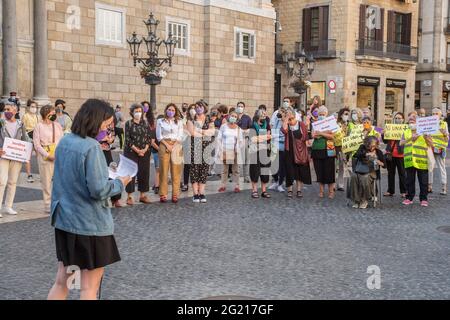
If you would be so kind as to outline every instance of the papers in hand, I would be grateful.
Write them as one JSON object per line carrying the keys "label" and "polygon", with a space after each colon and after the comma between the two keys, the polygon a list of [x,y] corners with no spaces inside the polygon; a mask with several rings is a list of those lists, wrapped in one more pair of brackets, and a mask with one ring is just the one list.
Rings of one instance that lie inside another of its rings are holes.
{"label": "papers in hand", "polygon": [[109,178],[112,179],[116,179],[120,177],[126,177],[128,176],[132,178],[136,176],[138,171],[138,167],[136,163],[122,155],[120,155],[119,162],[119,164],[116,170],[114,170],[110,168],[109,171]]}

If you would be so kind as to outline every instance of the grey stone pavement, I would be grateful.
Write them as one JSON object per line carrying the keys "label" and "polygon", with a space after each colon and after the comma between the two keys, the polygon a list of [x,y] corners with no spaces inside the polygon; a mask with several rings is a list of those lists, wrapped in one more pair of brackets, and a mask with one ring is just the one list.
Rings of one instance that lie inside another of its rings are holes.
{"label": "grey stone pavement", "polygon": [[[383,199],[383,207],[364,211],[348,208],[344,193],[338,193],[336,200],[319,199],[317,184],[304,190],[305,198],[288,200],[284,194],[272,192],[273,199],[251,200],[249,191],[245,190],[240,194],[216,194],[211,190],[207,204],[193,204],[189,198],[182,199],[178,205],[157,203],[113,210],[116,229],[115,235],[123,261],[107,268],[103,284],[102,299],[202,299],[214,296],[233,295],[264,299],[450,299],[450,233],[439,231],[437,227],[450,226],[449,198],[434,194],[430,196],[430,207],[425,209],[416,205],[407,209],[401,206],[401,198]],[[54,279],[56,268],[53,230],[47,217],[43,215],[25,220],[0,224],[0,299],[45,299]],[[366,283],[368,277],[367,268],[372,265],[380,266],[381,274],[381,290],[368,290]],[[36,185],[31,188],[23,188],[20,192],[21,201],[29,201],[38,198]],[[70,298],[78,298],[78,292],[72,292]]]}

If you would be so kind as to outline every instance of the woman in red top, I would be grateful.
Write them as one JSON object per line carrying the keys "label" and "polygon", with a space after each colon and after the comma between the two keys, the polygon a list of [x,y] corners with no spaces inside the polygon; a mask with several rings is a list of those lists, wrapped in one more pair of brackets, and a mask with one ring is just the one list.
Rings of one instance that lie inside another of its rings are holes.
{"label": "woman in red top", "polygon": [[[406,173],[404,165],[404,147],[400,146],[400,141],[396,140],[383,140],[386,144],[386,160],[388,175],[388,189],[384,196],[388,197],[392,197],[395,193],[395,176],[397,170],[399,179],[399,185],[400,191],[402,198],[406,198]],[[404,113],[399,112],[394,115],[394,124],[404,124]]]}

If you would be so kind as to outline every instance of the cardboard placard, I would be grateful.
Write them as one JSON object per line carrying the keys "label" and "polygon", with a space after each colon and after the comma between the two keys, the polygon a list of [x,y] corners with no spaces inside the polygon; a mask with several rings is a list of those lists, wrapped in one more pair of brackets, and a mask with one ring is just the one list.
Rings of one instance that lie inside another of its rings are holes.
{"label": "cardboard placard", "polygon": [[5,153],[1,158],[4,159],[11,160],[21,162],[26,162],[30,161],[33,146],[31,143],[6,137],[4,141],[3,150]]}

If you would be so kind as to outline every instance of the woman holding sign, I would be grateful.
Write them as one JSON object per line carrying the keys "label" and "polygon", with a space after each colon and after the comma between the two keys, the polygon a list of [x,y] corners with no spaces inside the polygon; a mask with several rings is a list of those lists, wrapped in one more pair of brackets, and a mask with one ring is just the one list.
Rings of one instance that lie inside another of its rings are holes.
{"label": "woman holding sign", "polygon": [[[389,134],[388,128],[386,128],[385,133],[385,137],[388,137],[390,139],[384,139],[386,146],[386,150],[385,155],[388,174],[388,189],[386,193],[384,193],[384,197],[392,197],[395,193],[395,179],[396,171],[398,172],[399,180],[399,187],[402,198],[406,198],[406,173],[404,165],[404,147],[400,145],[400,140],[395,137],[390,137]],[[394,125],[404,125],[404,113],[399,112],[394,115]]]}
{"label": "woman holding sign", "polygon": [[[311,156],[313,158],[314,166],[317,178],[317,182],[320,184],[320,190],[319,197],[323,199],[325,185],[328,185],[328,197],[332,200],[335,196],[335,165],[336,151],[334,143],[334,133],[331,131],[318,132],[320,131],[313,131],[312,136],[313,140]],[[328,110],[325,106],[321,106],[318,110],[318,120],[324,120],[328,114]]]}
{"label": "woman holding sign", "polygon": [[83,104],[74,119],[71,129],[72,133],[68,134],[60,141],[55,156],[54,187],[52,191],[52,224],[55,228],[55,238],[57,258],[59,262],[56,280],[48,295],[48,300],[62,300],[67,298],[69,291],[67,284],[69,279],[76,271],[81,272],[81,284],[80,299],[85,300],[96,300],[105,267],[121,260],[114,236],[114,224],[110,209],[107,204],[108,198],[122,193],[126,185],[131,181],[131,177],[123,177],[113,180],[109,180],[108,168],[102,150],[96,138],[99,134],[106,132],[113,122],[114,110],[108,103],[100,100],[90,99]]}
{"label": "woman holding sign", "polygon": [[64,135],[62,127],[56,120],[56,113],[55,108],[51,105],[47,105],[41,108],[40,113],[42,121],[37,124],[33,134],[33,139],[34,147],[37,153],[37,157],[41,182],[43,193],[45,212],[50,213],[51,196],[52,188],[52,182],[54,169],[55,153],[56,147]]}
{"label": "woman holding sign", "polygon": [[442,188],[440,194],[445,196],[447,193],[447,175],[445,163],[446,159],[447,148],[449,139],[449,135],[448,126],[446,122],[442,118],[442,111],[438,108],[434,108],[432,111],[432,115],[440,119],[439,126],[439,132],[432,135],[432,138],[434,146],[433,150],[434,164],[430,169],[429,176],[429,185],[428,189],[432,192],[433,181],[434,173],[434,167],[436,166],[440,173],[441,180],[441,184]]}
{"label": "woman holding sign", "polygon": [[[17,107],[13,102],[7,101],[4,108],[4,115],[5,119],[0,120],[0,157],[2,157],[0,160],[0,210],[2,205],[4,193],[7,185],[8,187],[6,196],[4,212],[11,215],[17,215],[17,213],[12,207],[15,195],[17,182],[19,177],[22,166],[22,162],[3,158],[5,154],[4,146],[6,138],[15,139],[13,140],[29,141],[29,138],[26,132],[25,127],[21,121],[16,119]],[[2,217],[0,212],[0,218]]]}
{"label": "woman holding sign", "polygon": [[428,135],[419,135],[417,132],[416,115],[410,113],[409,118],[409,124],[410,128],[405,131],[400,143],[400,146],[404,146],[404,164],[406,169],[407,181],[406,179],[407,193],[406,198],[403,202],[404,205],[408,206],[413,204],[413,200],[415,196],[415,179],[417,174],[420,190],[420,203],[422,207],[428,207],[428,147],[433,148],[433,143],[431,137]]}

